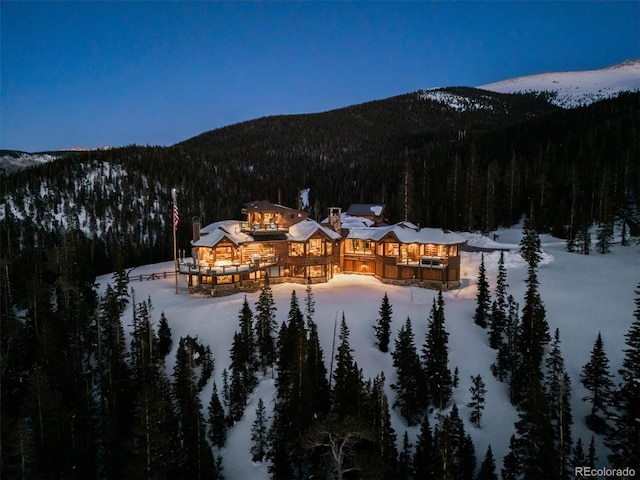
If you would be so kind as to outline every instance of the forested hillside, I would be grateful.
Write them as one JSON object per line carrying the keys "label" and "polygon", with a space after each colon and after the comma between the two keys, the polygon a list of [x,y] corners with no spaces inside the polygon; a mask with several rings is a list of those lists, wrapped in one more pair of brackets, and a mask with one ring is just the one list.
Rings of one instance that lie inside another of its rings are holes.
{"label": "forested hillside", "polygon": [[319,114],[267,117],[208,132],[171,147],[130,146],[111,150],[83,152],[52,162],[1,177],[2,199],[0,214],[4,251],[18,252],[33,243],[33,230],[58,231],[60,226],[82,230],[96,272],[112,271],[116,248],[127,266],[170,257],[171,232],[168,224],[171,187],[177,188],[182,219],[178,239],[181,247],[188,247],[191,216],[199,215],[205,223],[224,218],[237,218],[244,201],[264,198],[296,207],[300,189],[309,188],[311,217],[323,219],[328,206],[347,206],[353,202],[382,202],[388,204],[392,222],[408,216],[413,222],[458,230],[491,229],[500,224],[511,224],[529,210],[541,232],[550,229],[563,238],[583,225],[626,217],[637,207],[640,188],[640,137],[640,94],[627,94],[586,107],[563,111],[548,104],[544,96],[496,94],[467,88],[413,93]]}
{"label": "forested hillside", "polygon": [[[152,388],[169,390],[165,377],[156,377],[164,357],[148,341],[150,300],[127,298],[125,268],[172,258],[171,188],[177,188],[181,220],[178,230],[178,247],[187,249],[191,238],[191,216],[200,216],[205,224],[222,218],[238,218],[243,202],[263,198],[296,207],[300,190],[308,187],[311,217],[323,219],[329,206],[347,207],[352,202],[386,202],[393,222],[407,217],[418,224],[460,230],[487,230],[513,223],[526,213],[538,232],[549,231],[560,238],[570,238],[594,223],[625,222],[637,230],[640,183],[640,93],[626,94],[585,107],[565,110],[550,105],[544,95],[505,95],[470,89],[440,91],[419,92],[324,113],[263,118],[208,132],[170,147],[131,146],[103,151],[82,152],[0,177],[0,312],[2,316],[2,426],[3,462],[19,471],[19,465],[34,465],[34,474],[59,479],[94,472],[100,477],[120,477],[119,455],[129,455],[136,472],[143,471],[142,429],[158,426],[139,422],[130,445],[121,443],[135,404],[138,417],[143,407],[163,416],[169,405],[150,403]],[[131,354],[123,355],[125,347],[120,319],[127,302],[135,307]],[[115,292],[99,300],[94,287],[96,274],[117,271]],[[192,406],[176,371],[172,394],[186,413]],[[195,465],[188,457],[195,449],[180,449],[175,465]],[[135,400],[126,384],[134,379],[141,388]],[[203,348],[198,343],[180,345],[180,352]],[[173,439],[172,429],[158,433],[157,438]],[[185,470],[185,477],[194,478],[193,472]]]}

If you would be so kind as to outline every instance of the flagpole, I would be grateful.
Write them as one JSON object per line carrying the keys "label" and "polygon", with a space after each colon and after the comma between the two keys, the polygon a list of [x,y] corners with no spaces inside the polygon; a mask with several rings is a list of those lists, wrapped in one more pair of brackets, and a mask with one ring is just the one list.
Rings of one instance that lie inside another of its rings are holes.
{"label": "flagpole", "polygon": [[177,249],[176,233],[177,221],[177,191],[174,187],[172,190],[173,207],[172,214],[173,242],[174,265],[175,273],[175,293],[178,294],[178,272]]}

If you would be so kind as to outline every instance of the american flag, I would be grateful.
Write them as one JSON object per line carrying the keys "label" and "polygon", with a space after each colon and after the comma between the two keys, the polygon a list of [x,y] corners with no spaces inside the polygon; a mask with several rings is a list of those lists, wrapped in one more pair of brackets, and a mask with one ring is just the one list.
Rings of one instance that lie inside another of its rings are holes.
{"label": "american flag", "polygon": [[177,205],[177,191],[176,189],[172,189],[173,207],[173,226],[176,230],[179,223],[179,213]]}

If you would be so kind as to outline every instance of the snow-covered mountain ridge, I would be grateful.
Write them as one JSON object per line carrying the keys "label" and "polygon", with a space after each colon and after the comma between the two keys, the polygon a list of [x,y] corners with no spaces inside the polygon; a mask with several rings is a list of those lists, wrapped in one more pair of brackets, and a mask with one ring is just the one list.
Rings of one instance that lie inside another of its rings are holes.
{"label": "snow-covered mountain ridge", "polygon": [[4,173],[8,173],[44,163],[54,161],[62,156],[58,154],[46,153],[32,153],[2,150],[0,153],[0,174]]}
{"label": "snow-covered mountain ridge", "polygon": [[622,92],[631,92],[640,91],[640,60],[630,60],[621,64],[597,70],[546,73],[519,77],[483,85],[477,88],[499,93],[517,93],[550,92],[552,104],[565,108],[574,108],[617,96]]}

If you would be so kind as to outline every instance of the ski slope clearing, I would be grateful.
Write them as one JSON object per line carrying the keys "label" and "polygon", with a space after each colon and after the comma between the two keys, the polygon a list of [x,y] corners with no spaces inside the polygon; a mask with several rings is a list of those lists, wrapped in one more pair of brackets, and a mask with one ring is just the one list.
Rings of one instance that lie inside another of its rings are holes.
{"label": "ski slope clearing", "polygon": [[[563,241],[542,235],[543,260],[538,271],[541,296],[545,304],[551,333],[559,327],[562,352],[571,381],[574,420],[573,439],[582,438],[583,444],[588,444],[592,434],[585,425],[584,418],[589,411],[589,406],[580,400],[586,393],[579,380],[580,370],[587,361],[597,335],[601,331],[612,374],[616,374],[623,358],[624,336],[632,322],[634,291],[640,280],[640,246],[614,246],[610,254],[582,255],[566,252]],[[487,333],[473,322],[478,268],[483,254],[492,293],[495,286],[500,251],[462,253],[462,287],[444,293],[446,324],[449,335],[450,370],[458,367],[460,382],[453,394],[466,430],[473,437],[478,467],[490,443],[499,473],[517,415],[509,400],[507,385],[498,382],[491,373],[490,366],[495,360],[496,352],[488,347]],[[382,284],[372,276],[338,275],[330,282],[313,286],[315,317],[329,370],[335,322],[344,314],[350,331],[350,342],[355,359],[367,378],[384,371],[386,379],[386,391],[391,405],[396,396],[389,386],[396,380],[390,353],[381,353],[374,345],[373,327],[383,295],[386,291],[393,308],[391,349],[398,330],[407,317],[411,318],[417,347],[421,348],[424,341],[429,311],[437,292],[416,287],[404,287]],[[173,270],[173,262],[139,267],[132,271],[130,288],[134,290],[137,302],[151,298],[154,322],[157,328],[161,312],[165,313],[173,333],[174,350],[167,358],[167,369],[171,376],[179,337],[188,335],[196,336],[211,347],[215,361],[214,381],[221,392],[223,369],[230,367],[229,352],[244,297],[243,293],[216,299],[188,294],[185,280],[181,279],[177,295],[173,278],[137,282],[136,275]],[[273,409],[274,381],[270,376],[263,379],[251,396],[243,418],[230,429],[226,445],[222,451],[224,474],[228,480],[268,479],[268,463],[253,463],[250,454],[250,432],[258,399],[263,398],[269,416]],[[496,231],[495,245],[507,249],[504,253],[510,293],[522,306],[525,289],[526,265],[517,250],[521,229]],[[481,374],[487,389],[486,406],[479,429],[469,423],[470,376]],[[306,286],[294,284],[272,285],[279,325],[287,318],[292,289],[302,302]],[[407,428],[403,419],[393,410],[392,420],[399,442],[406,429],[414,444],[419,427]],[[597,435],[597,467],[607,466],[607,451]],[[211,381],[201,395],[205,409],[209,402],[212,388]],[[110,275],[98,279],[102,292],[110,280]],[[130,304],[122,319],[125,325],[131,322]],[[246,295],[253,309],[259,292]]]}

